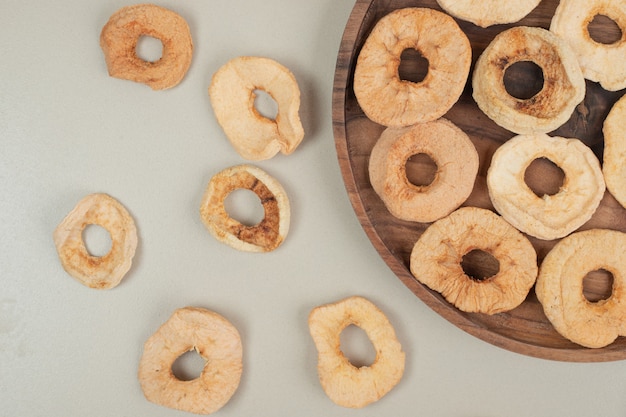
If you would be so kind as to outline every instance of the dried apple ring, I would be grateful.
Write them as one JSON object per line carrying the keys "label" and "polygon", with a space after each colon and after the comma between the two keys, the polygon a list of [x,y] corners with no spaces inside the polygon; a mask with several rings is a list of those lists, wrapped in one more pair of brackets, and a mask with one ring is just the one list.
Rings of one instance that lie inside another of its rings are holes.
{"label": "dried apple ring", "polygon": [[[403,128],[387,128],[376,143],[370,155],[369,166],[369,175],[372,186],[392,215],[403,220],[419,222],[431,222],[449,214],[460,206],[471,195],[479,166],[479,158],[475,147],[467,135],[453,123],[445,119],[434,121]],[[406,170],[407,162],[413,155],[426,154],[436,163],[437,169],[434,180],[429,185],[419,186],[411,183],[407,177]]]}
{"label": "dried apple ring", "polygon": [[[623,251],[626,246],[626,234],[617,231],[601,229],[593,229],[571,234],[558,242],[546,256],[541,265],[535,288],[536,293],[546,315],[558,333],[573,342],[589,348],[599,348],[609,345],[619,336],[626,336],[626,304],[624,299],[626,292],[626,259],[623,255]],[[583,292],[583,283],[585,277],[590,271],[605,270],[613,275],[613,285],[611,295],[606,299],[595,302],[588,301]]]}
{"label": "dried apple ring", "polygon": [[607,189],[622,206],[626,207],[626,126],[623,124],[626,119],[626,96],[622,96],[616,103],[610,111],[604,122],[603,128],[604,140],[603,165],[602,167]]}
{"label": "dried apple ring", "polygon": [[516,23],[531,12],[537,7],[541,0],[438,0],[436,1],[446,12],[459,19],[471,22],[483,28],[498,24]]}
{"label": "dried apple ring", "polygon": [[[191,63],[193,52],[193,43],[189,28],[183,17],[168,9],[150,4],[139,4],[121,8],[112,15],[101,31],[100,40],[100,45],[103,51],[109,74],[114,77],[146,84],[154,90],[162,90],[176,86],[184,77]],[[160,40],[162,44],[162,56],[157,62],[146,61],[138,57],[136,51],[137,41],[142,36],[149,36]]]}
{"label": "dried apple ring", "polygon": [[[430,288],[442,294],[446,300],[462,311],[475,313],[494,314],[511,310],[518,306],[525,300],[537,277],[537,256],[534,248],[527,238],[502,218],[489,210],[473,207],[463,207],[428,227],[413,247],[410,259],[410,271],[416,279]],[[466,274],[462,266],[463,257],[474,250],[483,251],[492,255],[499,262],[499,270],[495,275],[481,279],[475,279]]]}
{"label": "dried apple ring", "polygon": [[[550,30],[567,41],[577,55],[584,77],[599,84],[608,91],[616,91],[626,87],[626,9],[622,1],[604,0],[569,0],[560,2],[555,12],[550,26]],[[589,33],[589,25],[598,14],[608,17],[618,25],[621,31],[621,38],[616,42],[609,44],[605,44],[594,40]]]}
{"label": "dried apple ring", "polygon": [[[118,285],[131,267],[132,261],[138,241],[136,227],[133,219],[127,210],[118,201],[106,194],[97,193],[88,195],[81,200],[76,205],[57,227],[52,236],[62,265],[66,272],[83,284],[91,288],[100,289],[109,289]],[[100,226],[107,230],[111,238],[111,247],[108,253],[102,256],[94,256],[90,254],[85,245],[83,238],[83,232],[86,227],[91,224]]]}
{"label": "dried apple ring", "polygon": [[[354,77],[354,91],[359,105],[368,118],[384,126],[402,127],[438,119],[446,113],[460,97],[465,86],[469,73],[472,53],[469,40],[451,16],[436,10],[427,8],[406,8],[393,11],[379,20],[365,42],[357,60]],[[401,79],[398,73],[402,52],[407,49],[414,49],[429,61],[427,76],[417,83]]]}
{"label": "dried apple ring", "polygon": [[[287,195],[281,184],[274,178],[259,168],[244,164],[225,169],[212,177],[205,191],[200,208],[200,215],[205,226],[216,239],[238,250],[252,252],[270,252],[282,244],[288,233],[290,221],[290,207]],[[250,226],[242,223],[230,217],[224,206],[224,201],[229,194],[238,189],[247,189],[255,193],[259,198],[264,210],[264,218],[259,224]]]}
{"label": "dried apple ring", "polygon": [[[510,223],[523,232],[543,240],[550,240],[563,237],[577,229],[590,219],[595,212],[604,195],[605,185],[599,161],[590,149],[578,139],[551,137],[545,134],[516,136],[499,147],[494,154],[487,175],[487,182],[490,198],[497,211]],[[565,174],[564,182],[557,194],[537,196],[524,180],[526,170],[533,161],[544,157],[562,169]]]}
{"label": "dried apple ring", "polygon": [[[479,107],[489,118],[502,127],[519,134],[546,133],[555,130],[569,120],[575,108],[584,98],[586,90],[585,81],[576,57],[574,53],[566,42],[548,30],[537,27],[526,27],[520,26],[506,30],[497,35],[480,56],[475,67],[472,81],[474,98]],[[514,97],[507,92],[504,82],[504,74],[509,67],[516,63],[529,61],[539,66],[543,73],[543,88],[531,98],[525,99]]]}
{"label": "dried apple ring", "polygon": [[[231,398],[239,386],[242,372],[242,343],[238,331],[227,319],[216,313],[202,308],[186,307],[176,310],[173,314],[145,343],[138,370],[138,377],[142,391],[147,400],[162,406],[198,414],[210,414],[222,408]],[[179,380],[172,371],[172,366],[179,357],[188,351],[196,351],[206,362],[199,377],[189,381]]]}
{"label": "dried apple ring", "polygon": [[[289,69],[271,59],[260,57],[237,57],[225,64],[213,75],[209,91],[210,100],[217,120],[235,149],[244,158],[250,160],[263,160],[271,158],[280,152],[286,155],[291,154],[300,144],[304,136],[304,131],[299,116],[300,92],[296,79]],[[255,107],[254,102],[256,95],[254,90],[262,90],[271,96],[278,106],[277,117],[273,119],[262,116]]]}
{"label": "dried apple ring", "polygon": [[[350,408],[361,408],[380,399],[396,386],[402,377],[405,364],[405,355],[397,338],[393,327],[383,312],[371,302],[363,297],[353,296],[334,303],[316,307],[311,311],[308,321],[310,333],[318,351],[318,372],[321,385],[328,397],[336,404]],[[345,357],[340,348],[340,333],[350,325],[355,325],[365,331],[376,352],[376,358],[370,366],[356,367]]]}

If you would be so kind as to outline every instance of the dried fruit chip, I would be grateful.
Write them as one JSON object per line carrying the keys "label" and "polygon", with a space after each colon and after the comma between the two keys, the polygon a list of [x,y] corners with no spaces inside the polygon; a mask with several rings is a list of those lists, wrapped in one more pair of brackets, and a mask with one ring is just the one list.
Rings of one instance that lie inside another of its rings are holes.
{"label": "dried fruit chip", "polygon": [[[535,27],[515,27],[499,33],[479,57],[472,78],[473,96],[480,109],[498,125],[519,134],[546,133],[555,130],[569,120],[575,108],[584,98],[586,90],[585,81],[574,53],[566,42],[546,29]],[[506,70],[517,62],[530,61],[539,66],[543,73],[543,88],[531,98],[518,98],[508,94],[503,80]]]}
{"label": "dried fruit chip", "polygon": [[[608,91],[617,91],[626,87],[626,12],[623,1],[599,0],[561,0],[551,22],[550,30],[563,39],[570,45],[578,58],[584,77],[599,84]],[[615,22],[621,30],[621,37],[617,42],[609,44],[595,41],[591,36],[589,30],[589,25],[598,14],[606,16]]]}
{"label": "dried fruit chip", "polygon": [[[208,230],[216,239],[238,250],[252,252],[265,252],[272,251],[282,244],[288,233],[290,222],[290,207],[287,195],[281,184],[260,168],[244,164],[225,169],[212,177],[205,191],[200,208],[201,219]],[[227,196],[236,189],[247,189],[255,193],[259,197],[265,213],[263,220],[259,224],[253,225],[246,225],[230,217],[224,206],[224,202]]]}
{"label": "dried fruit chip", "polygon": [[[54,242],[63,268],[73,277],[86,286],[97,289],[109,289],[117,286],[131,267],[132,261],[138,242],[136,227],[133,219],[126,209],[115,199],[105,194],[96,193],[88,195],[80,201],[55,229],[53,236]],[[102,256],[94,256],[89,253],[83,239],[83,232],[86,227],[91,224],[100,226],[107,230],[111,238],[111,247],[108,253]]]}
{"label": "dried fruit chip", "polygon": [[[479,165],[478,153],[467,135],[450,121],[443,119],[403,128],[387,128],[376,143],[370,155],[369,168],[370,181],[374,189],[381,198],[392,215],[403,220],[421,222],[431,222],[447,215],[460,206],[468,197],[473,189]],[[410,183],[406,173],[406,165],[411,156],[426,154],[436,163],[437,169],[434,180],[429,185],[421,186]]]}
{"label": "dried fruit chip", "polygon": [[483,28],[498,24],[516,23],[535,9],[539,4],[541,0],[437,0],[437,3],[447,12],[453,16],[473,23]]}
{"label": "dried fruit chip", "polygon": [[[147,400],[166,407],[198,414],[210,414],[222,408],[232,397],[239,385],[242,372],[242,345],[240,336],[236,328],[226,319],[217,313],[201,308],[186,307],[176,310],[173,314],[145,343],[139,365],[138,378],[143,392]],[[188,381],[179,380],[173,373],[172,365],[181,355],[192,350],[196,351],[206,362],[201,374],[198,378]]]}
{"label": "dried fruit chip", "polygon": [[[209,91],[209,95],[216,118],[236,151],[244,158],[250,160],[264,160],[274,157],[279,151],[286,155],[291,154],[300,144],[304,136],[304,131],[299,116],[300,92],[296,79],[289,69],[271,59],[260,57],[237,57],[223,65],[213,76]],[[278,105],[278,113],[275,119],[265,117],[259,113],[255,107],[255,90],[262,90],[272,97]]]}
{"label": "dried fruit chip", "polygon": [[[561,238],[577,229],[590,219],[595,212],[604,195],[605,185],[599,161],[590,148],[577,139],[557,137],[551,137],[545,134],[520,135],[509,140],[499,147],[494,154],[487,174],[487,183],[491,200],[495,208],[507,221],[520,230],[535,237],[546,240]],[[557,194],[538,196],[525,182],[525,172],[533,160],[547,158],[563,170],[565,174],[564,182]]]}
{"label": "dried fruit chip", "polygon": [[[415,244],[410,257],[410,271],[416,279],[430,288],[442,294],[446,300],[462,311],[494,314],[511,310],[519,305],[525,300],[537,277],[537,256],[533,246],[527,238],[498,215],[488,210],[474,207],[463,207],[428,227]],[[499,269],[495,275],[481,279],[476,279],[466,274],[462,266],[463,257],[474,250],[484,251],[492,255],[499,263]]]}
{"label": "dried fruit chip", "polygon": [[[366,40],[357,60],[354,77],[354,91],[360,106],[369,119],[386,126],[400,127],[435,120],[444,115],[458,100],[465,86],[469,73],[472,53],[469,39],[450,16],[436,10],[427,8],[406,8],[393,11],[379,20]],[[416,82],[401,79],[398,73],[402,52],[410,48],[416,50],[429,62],[428,73],[422,81]]]}
{"label": "dried fruit chip", "polygon": [[[626,336],[626,304],[623,299],[626,289],[626,259],[623,255],[623,251],[626,246],[626,234],[614,230],[592,229],[573,234],[559,241],[546,256],[541,265],[535,289],[538,298],[546,315],[554,327],[561,335],[577,344],[591,348],[597,348],[608,346],[619,336]],[[613,279],[613,288],[609,298],[595,302],[588,301],[583,292],[584,277],[590,272],[601,269],[611,272]]]}
{"label": "dried fruit chip", "polygon": [[613,107],[604,121],[603,131],[604,135],[603,173],[607,187],[611,193],[622,206],[626,207],[626,126],[623,121],[626,120],[626,96],[623,96]]}
{"label": "dried fruit chip", "polygon": [[[318,352],[318,372],[321,384],[325,392],[332,401],[341,406],[352,408],[361,408],[380,399],[390,391],[401,379],[404,371],[405,357],[392,325],[384,314],[372,303],[363,297],[353,296],[335,303],[319,306],[311,311],[308,322],[310,332]],[[351,364],[340,349],[340,334],[348,325],[356,325],[364,330],[375,348],[376,358],[370,366],[357,367]]]}
{"label": "dried fruit chip", "polygon": [[[112,15],[101,31],[100,45],[104,53],[106,64],[110,75],[117,78],[124,79],[146,84],[156,91],[174,87],[182,81],[190,66],[193,53],[193,44],[189,28],[185,20],[173,11],[162,7],[150,4],[140,4],[121,8]],[[136,47],[138,40],[142,36],[148,36],[160,40],[162,44],[162,56],[158,61],[154,62],[145,61],[137,56]]]}

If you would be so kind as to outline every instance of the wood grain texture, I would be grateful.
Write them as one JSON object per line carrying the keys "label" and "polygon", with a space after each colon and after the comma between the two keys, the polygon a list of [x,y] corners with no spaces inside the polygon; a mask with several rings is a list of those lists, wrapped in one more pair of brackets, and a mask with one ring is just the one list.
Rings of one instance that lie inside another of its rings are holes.
{"label": "wood grain texture", "polygon": [[[435,0],[357,0],[345,28],[338,55],[333,90],[333,126],[338,159],[347,191],[357,217],[376,250],[399,279],[418,297],[441,316],[465,331],[489,343],[517,353],[545,359],[576,362],[596,362],[626,359],[626,338],[621,337],[608,347],[597,349],[583,348],[561,337],[553,328],[545,316],[532,290],[523,304],[512,311],[491,316],[461,312],[448,303],[437,293],[427,288],[413,278],[408,267],[412,247],[428,225],[401,221],[390,215],[370,185],[367,166],[370,152],[384,127],[373,123],[364,116],[353,93],[352,82],[356,60],[364,41],[376,22],[383,16],[393,10],[405,7],[426,7],[441,10]],[[479,153],[480,168],[473,192],[464,205],[493,209],[487,190],[486,174],[494,151],[514,134],[498,126],[480,111],[471,96],[471,74],[463,94],[446,116],[469,135]],[[610,109],[624,91],[606,92],[595,83],[587,82],[587,95],[567,123],[550,135],[579,138],[588,145],[601,160],[603,149],[602,124]],[[609,228],[626,232],[626,212],[607,191],[594,217],[580,229]],[[538,160],[528,172],[527,182],[537,191],[554,189],[562,178],[562,173],[548,161]],[[472,69],[478,57],[496,34],[513,25],[498,25],[484,30],[467,22],[457,21],[472,42],[473,60]],[[548,28],[557,5],[557,0],[544,0],[533,12],[516,25],[538,26]],[[589,299],[604,298],[610,291],[610,280],[603,273],[594,273],[586,281],[586,294]],[[598,19],[593,24],[594,36],[614,40],[616,28],[609,19]],[[507,81],[518,91],[533,87],[528,81],[530,68],[522,69],[518,74],[512,73]],[[537,251],[539,263],[557,241],[544,241],[529,237]],[[418,177],[432,168],[424,165],[429,162],[421,160],[407,164],[408,175]],[[405,72],[420,72],[419,63],[403,63]],[[418,54],[408,54],[403,60],[419,59]],[[473,269],[480,271],[481,265],[472,265]]]}

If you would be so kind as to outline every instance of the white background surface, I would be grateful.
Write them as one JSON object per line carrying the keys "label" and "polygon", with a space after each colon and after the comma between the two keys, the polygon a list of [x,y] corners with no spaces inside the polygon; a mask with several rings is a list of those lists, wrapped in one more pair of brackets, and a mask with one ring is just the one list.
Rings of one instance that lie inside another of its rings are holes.
{"label": "white background surface", "polygon": [[[238,391],[217,415],[430,416],[626,416],[626,362],[591,364],[560,363],[527,357],[496,348],[461,331],[427,308],[392,274],[369,243],[350,206],[337,163],[331,125],[331,96],[335,61],[342,33],[354,3],[342,0],[246,0],[158,1],[187,19],[196,45],[192,65],[183,82],[171,90],[156,92],[143,85],[108,77],[99,43],[99,32],[113,12],[129,3],[123,1],[33,0],[3,0],[0,10],[0,368],[0,416],[172,416],[185,414],[146,402],[135,376],[144,341],[179,307],[198,305],[221,313],[240,330],[244,346],[244,372]],[[285,244],[271,254],[240,253],[212,239],[197,215],[201,196],[210,177],[223,168],[244,162],[229,144],[213,116],[207,90],[213,71],[239,54],[272,57],[291,69],[300,84],[302,95],[301,116],[307,136],[294,154],[255,163],[282,182],[292,202],[292,226]],[[371,299],[388,315],[407,354],[406,372],[400,384],[380,401],[362,410],[346,410],[329,401],[320,387],[316,371],[316,351],[308,332],[307,317],[312,307],[357,294]],[[53,229],[82,197],[93,192],[107,192],[127,207],[136,220],[140,241],[133,268],[119,286],[111,291],[95,291],[81,285],[62,270],[52,240]]]}

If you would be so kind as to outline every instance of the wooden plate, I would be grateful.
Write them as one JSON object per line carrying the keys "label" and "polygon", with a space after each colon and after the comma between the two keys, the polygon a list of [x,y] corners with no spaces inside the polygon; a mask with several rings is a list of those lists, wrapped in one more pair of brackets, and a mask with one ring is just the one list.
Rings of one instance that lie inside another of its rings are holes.
{"label": "wooden plate", "polygon": [[[584,348],[561,337],[547,320],[533,290],[521,306],[507,313],[492,315],[463,313],[448,303],[443,298],[414,279],[409,270],[409,260],[412,247],[428,225],[401,221],[390,215],[370,185],[367,168],[370,151],[384,128],[368,120],[360,109],[353,92],[352,81],[356,59],[364,41],[378,19],[393,10],[405,7],[426,7],[441,10],[435,0],[357,0],[346,27],[338,55],[333,92],[333,126],[338,158],[346,188],[359,221],[382,258],[409,289],[436,312],[461,329],[491,344],[522,354],[546,359],[577,362],[595,362],[626,359],[626,338],[621,337],[608,347],[597,349]],[[464,205],[493,209],[487,192],[486,172],[495,148],[515,135],[497,126],[480,111],[471,97],[471,84],[469,80],[461,98],[445,117],[451,120],[467,133],[478,150],[481,165],[473,192]],[[606,92],[595,83],[587,82],[587,95],[566,124],[551,134],[567,137],[577,137],[587,144],[601,160],[603,149],[602,123],[611,108],[624,91]],[[580,229],[609,228],[626,232],[626,212],[607,191],[594,217]],[[536,160],[527,172],[527,182],[534,191],[544,193],[557,192],[563,172],[548,160]],[[512,26],[504,25],[483,29],[466,22],[457,21],[472,43],[473,63],[497,33]],[[612,275],[602,271],[594,271],[585,278],[585,295],[592,301],[608,297],[611,293]],[[508,90],[519,97],[533,88],[530,82],[537,74],[536,67],[522,66],[508,73],[505,80]],[[516,25],[548,27],[559,0],[544,0],[533,12]],[[620,29],[610,20],[599,15],[589,27],[592,36],[605,42],[620,36]],[[405,50],[399,72],[403,79],[418,80],[420,72],[427,70],[417,54]],[[407,174],[412,182],[422,181],[436,169],[417,157],[407,163]],[[486,276],[492,274],[481,259],[475,259],[464,266],[468,273]],[[530,238],[537,251],[539,263],[556,242]]]}

